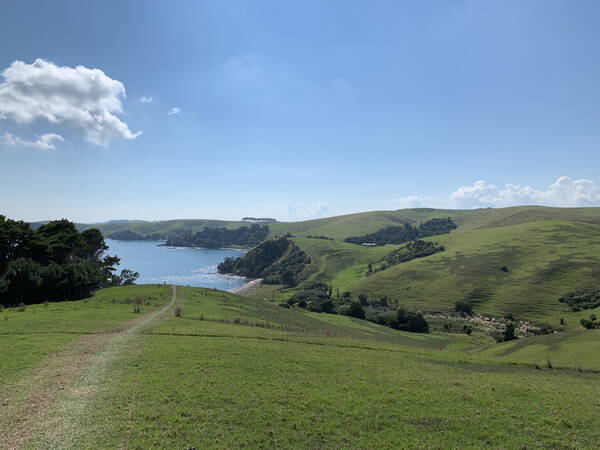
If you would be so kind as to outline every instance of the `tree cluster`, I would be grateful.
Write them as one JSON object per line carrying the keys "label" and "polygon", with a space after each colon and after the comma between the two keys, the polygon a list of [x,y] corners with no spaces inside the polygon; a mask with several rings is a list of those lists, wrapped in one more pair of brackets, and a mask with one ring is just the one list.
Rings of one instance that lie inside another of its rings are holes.
{"label": "tree cluster", "polygon": [[589,319],[581,318],[580,323],[584,328],[589,329],[595,329],[600,328],[600,322],[596,320],[598,319],[597,318],[595,314],[590,314]]}
{"label": "tree cluster", "polygon": [[571,310],[576,312],[585,309],[595,308],[600,306],[600,290],[591,288],[589,289],[581,289],[568,293],[561,297],[558,301],[567,304],[571,309]]}
{"label": "tree cluster", "polygon": [[362,245],[360,244],[370,243],[378,245],[395,244],[400,244],[411,241],[430,236],[445,234],[457,228],[456,224],[449,218],[434,218],[425,222],[416,227],[408,223],[403,225],[384,228],[376,232],[361,236],[345,238],[345,242]]}
{"label": "tree cluster", "polygon": [[190,231],[184,232],[176,236],[169,236],[166,245],[171,246],[213,248],[221,248],[231,246],[251,247],[256,245],[266,239],[269,233],[269,228],[265,225],[252,224],[250,227],[243,226],[236,229],[229,229],[221,227],[206,227],[202,230],[194,233]]}
{"label": "tree cluster", "polygon": [[410,311],[397,307],[397,302],[384,297],[377,299],[369,299],[365,294],[353,295],[349,292],[344,292],[341,296],[337,295],[334,299],[332,288],[325,283],[317,281],[304,283],[303,289],[289,298],[286,304],[281,306],[289,307],[294,306],[316,312],[345,315],[369,321],[399,330],[421,333],[429,333],[429,325],[421,313]]}
{"label": "tree cluster", "polygon": [[386,269],[391,266],[418,258],[426,257],[445,250],[445,247],[434,242],[420,240],[416,240],[408,243],[404,246],[392,252],[384,258],[382,262],[377,266],[373,268],[373,264],[369,264],[366,275],[369,276],[375,273]]}
{"label": "tree cluster", "polygon": [[233,274],[250,278],[263,278],[265,283],[276,284],[284,284],[288,286],[296,286],[299,274],[310,261],[310,257],[286,237],[264,241],[239,258],[227,258],[217,266],[219,273],[226,274]]}
{"label": "tree cluster", "polygon": [[80,233],[76,229],[73,223],[65,219],[49,222],[33,230],[28,223],[8,219],[0,214],[0,303],[6,306],[58,300],[79,299],[89,296],[96,289],[111,285],[133,283],[139,274],[126,270],[117,276],[115,266],[119,264],[119,258],[115,256],[102,256],[108,248],[100,231],[96,229],[88,229]]}

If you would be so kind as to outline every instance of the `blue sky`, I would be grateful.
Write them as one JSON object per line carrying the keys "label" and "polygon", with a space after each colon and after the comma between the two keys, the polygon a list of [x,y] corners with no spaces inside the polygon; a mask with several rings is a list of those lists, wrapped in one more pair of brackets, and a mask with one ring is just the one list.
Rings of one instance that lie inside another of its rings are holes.
{"label": "blue sky", "polygon": [[419,206],[463,208],[520,204],[546,204],[556,206],[600,206],[600,105],[598,43],[600,39],[600,3],[593,1],[465,1],[387,2],[317,1],[285,2],[255,1],[132,1],[128,2],[34,1],[4,2],[0,21],[0,161],[0,214],[27,220],[67,217],[78,222],[117,219],[217,218],[236,219],[244,215],[273,216],[285,221],[351,212]]}

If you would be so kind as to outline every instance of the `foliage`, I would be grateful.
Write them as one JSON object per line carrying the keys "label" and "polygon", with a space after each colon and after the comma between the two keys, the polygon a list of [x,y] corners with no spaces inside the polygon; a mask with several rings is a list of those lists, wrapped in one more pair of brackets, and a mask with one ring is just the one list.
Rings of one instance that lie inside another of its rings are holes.
{"label": "foliage", "polygon": [[515,334],[515,327],[513,323],[509,321],[506,325],[506,326],[502,335],[502,341],[507,341],[516,340],[517,338]]}
{"label": "foliage", "polygon": [[597,321],[597,318],[595,314],[590,314],[589,319],[581,318],[580,323],[584,328],[589,329],[593,329],[600,328],[600,322]]}
{"label": "foliage", "polygon": [[299,275],[305,265],[310,263],[310,257],[285,236],[281,238],[265,241],[238,258],[227,258],[216,267],[221,274],[233,274],[250,278],[264,278],[264,283],[277,284],[284,284],[288,286],[296,286]]}
{"label": "foliage", "polygon": [[472,314],[472,307],[471,303],[464,301],[456,301],[454,310],[462,314],[466,314],[468,315]]}
{"label": "foliage", "polygon": [[368,296],[359,293],[358,298],[354,298],[350,292],[344,292],[340,298],[332,299],[332,288],[324,282],[312,281],[304,284],[302,290],[295,293],[288,299],[288,306],[294,305],[314,312],[335,313],[362,319],[399,330],[421,333],[429,333],[428,325],[422,314],[405,310],[401,308],[395,311],[389,307],[393,302],[384,297],[378,300],[369,301]]}
{"label": "foliage", "polygon": [[107,238],[115,240],[129,241],[136,240],[145,240],[148,238],[130,230],[124,229],[126,230],[121,230],[108,234]]}
{"label": "foliage", "polygon": [[0,215],[0,303],[8,305],[39,303],[50,300],[76,299],[86,297],[93,291],[101,287],[120,284],[124,281],[130,285],[138,277],[129,271],[122,272],[122,277],[116,276],[114,272],[119,260],[116,256],[102,256],[107,249],[102,234],[96,229],[88,229],[80,233],[72,222],[65,219],[49,222],[33,230],[24,222],[11,220]]}
{"label": "foliage", "polygon": [[385,269],[397,264],[407,262],[414,259],[428,256],[445,250],[444,246],[438,244],[430,241],[416,240],[408,243],[404,246],[398,249],[393,251],[383,259],[384,262],[374,269],[371,263],[368,265],[367,276]]}
{"label": "foliage", "polygon": [[234,245],[236,246],[249,247],[254,246],[265,240],[269,233],[269,227],[264,225],[252,224],[250,227],[244,226],[234,229],[228,229],[223,227],[217,228],[211,228],[207,227],[200,231],[193,233],[190,231],[184,232],[177,236],[170,236],[165,245],[172,246],[201,247],[206,248],[221,248]]}
{"label": "foliage", "polygon": [[396,317],[392,319],[388,326],[395,329],[418,333],[428,333],[429,329],[428,325],[422,314],[418,312],[407,311],[401,308],[397,310]]}
{"label": "foliage", "polygon": [[373,243],[377,245],[395,244],[399,244],[425,237],[449,233],[458,227],[449,216],[447,219],[439,218],[434,218],[422,223],[417,228],[409,223],[403,225],[384,228],[374,233],[353,237],[346,238],[344,241],[355,244]]}
{"label": "foliage", "polygon": [[576,312],[585,309],[595,308],[600,306],[600,289],[581,289],[579,290],[573,291],[566,294],[559,298],[559,302],[567,304],[571,309],[571,310]]}

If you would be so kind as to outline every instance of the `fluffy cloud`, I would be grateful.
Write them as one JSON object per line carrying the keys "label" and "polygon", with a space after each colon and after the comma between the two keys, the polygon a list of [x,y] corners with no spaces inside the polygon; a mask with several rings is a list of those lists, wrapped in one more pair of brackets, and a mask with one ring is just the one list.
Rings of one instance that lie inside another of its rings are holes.
{"label": "fluffy cloud", "polygon": [[29,147],[44,150],[56,149],[55,142],[63,142],[64,140],[62,136],[52,133],[42,134],[37,140],[33,141],[26,140],[5,131],[0,140],[4,145],[11,146]]}
{"label": "fluffy cloud", "polygon": [[65,125],[82,134],[85,140],[93,144],[106,146],[113,139],[133,139],[140,135],[141,131],[134,133],[114,114],[123,112],[122,99],[126,97],[124,85],[119,81],[112,79],[98,69],[90,69],[83,66],[72,67],[58,66],[53,63],[38,58],[33,64],[27,64],[21,61],[15,61],[2,72],[3,80],[0,84],[0,118],[9,119],[21,124],[28,124],[38,120],[44,120],[56,125]]}
{"label": "fluffy cloud", "polygon": [[593,180],[579,179],[572,179],[566,176],[561,176],[545,190],[534,189],[530,186],[524,186],[513,184],[507,184],[502,188],[481,180],[476,181],[473,185],[459,187],[447,197],[430,197],[412,196],[404,197],[395,201],[397,207],[436,207],[457,208],[502,207],[521,205],[540,205],[562,207],[600,206],[600,187]]}
{"label": "fluffy cloud", "polygon": [[180,108],[176,107],[174,107],[170,109],[167,114],[170,115],[176,115],[180,113],[181,112]]}
{"label": "fluffy cloud", "polygon": [[140,103],[152,103],[154,101],[152,96],[143,96],[139,99]]}

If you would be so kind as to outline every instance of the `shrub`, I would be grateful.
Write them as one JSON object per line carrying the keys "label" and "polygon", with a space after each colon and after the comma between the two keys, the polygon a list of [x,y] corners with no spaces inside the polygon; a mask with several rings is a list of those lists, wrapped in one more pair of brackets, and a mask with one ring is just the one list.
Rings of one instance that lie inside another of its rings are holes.
{"label": "shrub", "polygon": [[465,334],[470,335],[472,334],[472,329],[471,327],[467,325],[463,325],[463,332],[465,332]]}
{"label": "shrub", "polygon": [[365,319],[365,313],[361,305],[357,302],[352,302],[349,306],[349,308],[347,314],[349,316],[361,319]]}
{"label": "shrub", "polygon": [[360,305],[365,306],[369,305],[368,304],[368,299],[366,295],[364,294],[359,294],[358,297],[360,304]]}
{"label": "shrub", "polygon": [[174,312],[174,316],[177,317],[181,317],[182,315],[182,311],[180,307],[176,307],[178,308],[175,308]]}
{"label": "shrub", "polygon": [[558,301],[567,304],[571,309],[571,310],[576,312],[582,309],[590,309],[600,306],[600,290],[596,289],[581,289],[583,290],[578,290],[568,293],[561,297]]}
{"label": "shrub", "polygon": [[582,318],[580,321],[580,323],[584,328],[589,329],[593,329],[600,328],[600,322],[596,321],[594,321]]}
{"label": "shrub", "polygon": [[505,341],[509,341],[517,339],[517,338],[515,334],[515,328],[513,322],[508,322],[510,323],[507,323],[506,327],[502,336],[502,340]]}
{"label": "shrub", "polygon": [[455,304],[455,311],[460,313],[469,315],[472,314],[472,306],[469,302],[463,301],[457,301]]}
{"label": "shrub", "polygon": [[279,306],[284,308],[288,308],[288,309],[290,308],[290,304],[286,303],[279,303]]}
{"label": "shrub", "polygon": [[428,324],[421,313],[417,313],[401,309],[397,310],[396,317],[392,319],[389,325],[391,327],[403,331],[422,333],[428,333],[429,329]]}
{"label": "shrub", "polygon": [[509,271],[508,267],[506,266],[502,266],[501,265],[500,270],[506,273],[510,272]]}

